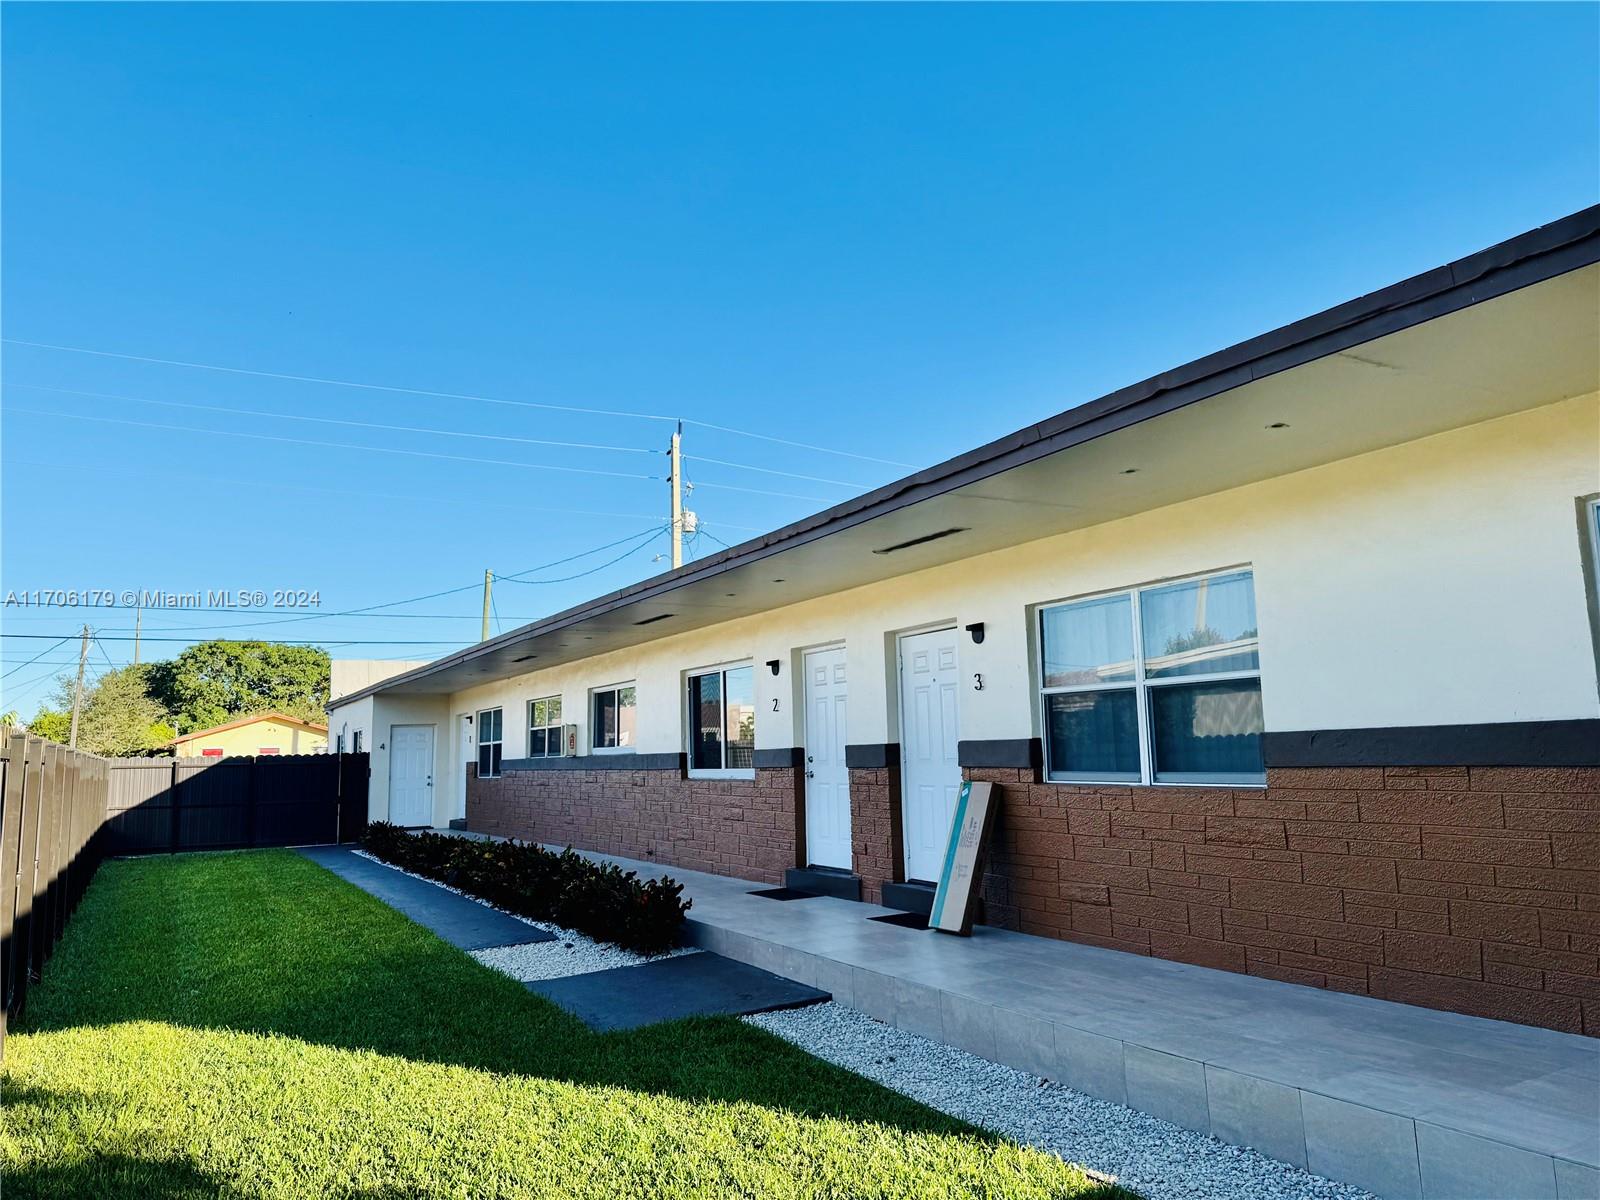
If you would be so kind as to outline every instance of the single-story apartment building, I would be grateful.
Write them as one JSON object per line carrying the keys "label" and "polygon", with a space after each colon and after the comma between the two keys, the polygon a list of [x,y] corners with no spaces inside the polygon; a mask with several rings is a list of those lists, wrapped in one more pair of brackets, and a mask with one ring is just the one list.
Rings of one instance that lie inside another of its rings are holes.
{"label": "single-story apartment building", "polygon": [[1600,206],[1089,402],[786,527],[339,698],[331,722],[365,734],[372,758],[371,817],[408,825],[465,827],[914,908],[926,905],[962,779],[995,782],[999,807],[980,920],[1029,933],[1525,1023],[1600,1035],[1600,367]]}

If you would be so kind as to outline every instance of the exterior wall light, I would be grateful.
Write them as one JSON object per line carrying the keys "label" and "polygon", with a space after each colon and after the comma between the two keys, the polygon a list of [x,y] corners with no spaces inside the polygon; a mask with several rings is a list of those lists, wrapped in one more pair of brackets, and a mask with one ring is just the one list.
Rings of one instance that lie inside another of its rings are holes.
{"label": "exterior wall light", "polygon": [[974,644],[979,644],[983,643],[985,636],[985,626],[983,622],[970,624],[965,627],[971,636]]}
{"label": "exterior wall light", "polygon": [[780,671],[780,659],[768,660],[766,664],[774,677],[778,676]]}

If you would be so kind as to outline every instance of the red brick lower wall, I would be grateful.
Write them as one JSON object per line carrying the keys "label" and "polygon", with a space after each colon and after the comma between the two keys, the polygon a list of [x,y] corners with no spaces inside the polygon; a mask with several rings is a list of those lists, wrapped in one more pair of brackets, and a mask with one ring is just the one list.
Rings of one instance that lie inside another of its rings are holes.
{"label": "red brick lower wall", "polygon": [[1270,770],[1267,789],[1096,787],[1036,783],[1030,770],[970,769],[967,776],[1000,783],[1001,809],[983,890],[987,922],[1030,932],[1298,983],[1600,1036],[1600,768],[1358,768]]}
{"label": "red brick lower wall", "polygon": [[509,771],[496,779],[479,779],[470,767],[467,792],[467,825],[470,830],[654,861],[697,870],[780,884],[785,870],[796,865],[803,828],[797,774],[793,769],[758,769],[754,780],[684,778],[681,772],[654,770]]}
{"label": "red brick lower wall", "polygon": [[903,875],[902,814],[898,766],[874,768],[849,768],[849,779],[852,829],[852,869],[861,880],[863,901],[880,903],[883,883],[900,881]]}

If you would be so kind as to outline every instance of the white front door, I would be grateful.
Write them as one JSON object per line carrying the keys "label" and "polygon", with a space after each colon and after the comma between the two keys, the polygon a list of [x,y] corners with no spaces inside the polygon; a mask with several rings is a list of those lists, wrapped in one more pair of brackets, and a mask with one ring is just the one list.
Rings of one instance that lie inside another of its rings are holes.
{"label": "white front door", "polygon": [[412,827],[433,825],[434,728],[430,725],[392,725],[389,738],[389,821],[395,825]]}
{"label": "white front door", "polygon": [[956,629],[947,629],[905,636],[899,640],[899,660],[901,711],[903,822],[907,879],[936,881],[943,862],[962,780],[958,759],[957,685],[959,680]]}
{"label": "white front door", "polygon": [[810,865],[848,869],[852,866],[850,801],[845,749],[847,725],[847,689],[845,651],[840,647],[805,653],[806,852]]}

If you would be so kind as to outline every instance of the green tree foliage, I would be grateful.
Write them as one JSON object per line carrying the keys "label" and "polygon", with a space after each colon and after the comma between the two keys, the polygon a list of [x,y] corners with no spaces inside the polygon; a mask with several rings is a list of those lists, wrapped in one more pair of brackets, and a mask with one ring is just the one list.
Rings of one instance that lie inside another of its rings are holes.
{"label": "green tree foliage", "polygon": [[70,731],[70,712],[43,707],[28,724],[28,731],[36,735],[63,744],[68,743]]}
{"label": "green tree foliage", "polygon": [[267,642],[238,642],[208,641],[190,647],[168,662],[151,664],[150,693],[175,719],[178,730],[186,733],[255,713],[277,711],[308,721],[325,724],[330,681],[330,656],[324,649]]}
{"label": "green tree foliage", "polygon": [[[149,666],[131,666],[105,672],[85,688],[78,729],[78,749],[109,757],[131,757],[147,754],[160,748],[176,734],[160,704],[148,692]],[[66,745],[70,739],[73,678],[63,676],[50,707],[43,708],[28,726],[31,732]]]}

